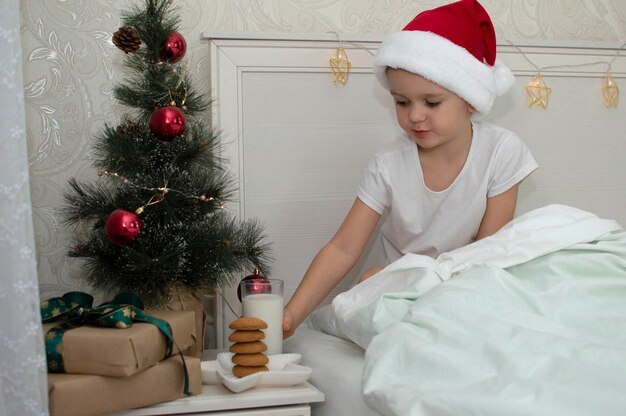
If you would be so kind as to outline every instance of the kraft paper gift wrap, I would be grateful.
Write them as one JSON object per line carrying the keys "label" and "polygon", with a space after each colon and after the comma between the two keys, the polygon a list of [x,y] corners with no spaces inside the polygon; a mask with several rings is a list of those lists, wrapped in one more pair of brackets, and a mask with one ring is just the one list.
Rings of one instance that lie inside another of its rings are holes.
{"label": "kraft paper gift wrap", "polygon": [[[183,387],[184,377],[180,355],[175,355],[141,372],[129,377],[111,377],[96,375],[68,374],[52,373],[48,374],[49,411],[51,416],[77,416],[88,415],[93,416],[123,410],[146,406],[177,399],[184,396]],[[184,357],[188,374],[190,394],[199,394],[202,389],[200,370],[200,359],[193,357]]]}
{"label": "kraft paper gift wrap", "polygon": [[[86,325],[66,331],[63,335],[62,344],[62,353],[65,372],[73,374],[89,374],[109,376],[130,376],[154,365],[165,358],[166,352],[166,339],[156,326],[148,323],[134,322],[130,327],[122,329],[101,327]],[[155,318],[166,321],[170,324],[175,344],[184,352],[197,343],[195,313],[191,311],[145,310],[146,313]],[[44,335],[56,324],[43,324]],[[174,346],[173,353],[177,353],[178,349]]]}
{"label": "kraft paper gift wrap", "polygon": [[197,342],[185,352],[186,355],[201,358],[204,348],[204,342],[207,316],[204,307],[200,292],[179,288],[173,291],[170,301],[166,307],[168,310],[181,311],[194,311],[196,315],[196,328]]}

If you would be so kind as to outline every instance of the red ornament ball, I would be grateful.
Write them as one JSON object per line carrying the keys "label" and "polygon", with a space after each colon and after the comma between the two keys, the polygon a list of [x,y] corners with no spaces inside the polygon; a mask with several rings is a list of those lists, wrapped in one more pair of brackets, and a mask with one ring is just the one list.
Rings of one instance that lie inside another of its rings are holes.
{"label": "red ornament ball", "polygon": [[177,32],[171,32],[167,37],[164,42],[161,50],[159,56],[161,60],[171,63],[175,63],[181,60],[185,55],[187,48],[186,40],[181,33]]}
{"label": "red ornament ball", "polygon": [[[258,293],[266,293],[268,290],[267,286],[262,283],[268,283],[269,279],[260,275],[256,269],[254,273],[243,278],[240,283],[246,281],[251,281],[252,286],[252,291]],[[237,295],[240,302],[242,301],[241,288],[238,284],[237,291]]]}
{"label": "red ornament ball", "polygon": [[184,133],[186,126],[186,119],[182,111],[177,106],[167,106],[158,108],[154,111],[150,118],[149,123],[150,130],[160,139],[164,141],[172,141],[175,137]]}
{"label": "red ornament ball", "polygon": [[138,236],[142,228],[142,224],[137,214],[121,209],[115,209],[108,217],[105,226],[105,233],[112,243],[119,245],[125,245],[133,242]]}

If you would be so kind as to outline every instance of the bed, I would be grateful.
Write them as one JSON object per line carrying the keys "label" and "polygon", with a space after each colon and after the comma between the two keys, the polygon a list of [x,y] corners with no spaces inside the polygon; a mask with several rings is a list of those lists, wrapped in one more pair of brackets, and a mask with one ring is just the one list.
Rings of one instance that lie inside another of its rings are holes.
{"label": "bed", "polygon": [[313,411],[318,415],[371,414],[396,415],[605,415],[621,414],[626,408],[626,266],[626,234],[619,224],[568,206],[551,205],[524,214],[491,237],[444,254],[436,259],[408,254],[365,282],[336,297],[332,304],[319,309],[286,345],[286,349],[302,352],[304,363],[314,369],[314,384],[321,385],[327,400]]}
{"label": "bed", "polygon": [[361,377],[364,361],[364,350],[356,344],[348,340],[324,333],[305,324],[299,327],[295,335],[284,342],[284,348],[286,352],[300,353],[302,357],[302,364],[314,369],[309,382],[323,390],[325,398],[323,402],[311,404],[313,415],[356,415],[363,416],[378,415],[378,413],[369,407],[364,400],[361,388]]}
{"label": "bed", "polygon": [[[626,76],[626,56],[615,56],[617,45],[534,43],[512,45],[503,40],[498,54],[517,76],[517,83],[487,119],[515,131],[528,145],[541,167],[521,185],[515,224],[492,238],[435,260],[408,255],[359,286],[354,285],[359,274],[384,260],[378,238],[373,238],[361,262],[285,345],[285,350],[302,354],[302,363],[313,368],[312,383],[326,394],[326,400],[312,408],[315,415],[594,415],[623,413],[625,384],[626,304],[624,235],[619,224],[626,224],[626,158],[625,121],[622,107],[608,109],[602,104],[601,85],[607,66],[595,63],[612,61],[612,74],[619,84]],[[353,68],[345,85],[333,83],[328,61],[338,47],[338,35],[206,34],[210,47],[210,85],[215,98],[211,123],[228,138],[223,154],[240,185],[237,203],[226,207],[242,217],[262,219],[271,238],[275,262],[271,277],[285,279],[285,299],[292,295],[315,252],[330,238],[349,208],[369,157],[394,137],[395,121],[387,93],[376,84],[370,68],[380,37],[341,36]],[[541,72],[552,89],[548,109],[529,108],[524,86],[538,70],[534,65],[547,68],[559,64],[572,65]],[[223,303],[217,316],[218,346],[225,344],[223,336],[234,316]],[[224,291],[231,305],[237,305],[235,289]]]}

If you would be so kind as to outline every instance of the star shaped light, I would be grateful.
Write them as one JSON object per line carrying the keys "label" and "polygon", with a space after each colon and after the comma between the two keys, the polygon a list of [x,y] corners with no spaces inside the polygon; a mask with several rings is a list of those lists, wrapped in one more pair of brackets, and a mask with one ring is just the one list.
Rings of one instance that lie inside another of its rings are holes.
{"label": "star shaped light", "polygon": [[548,98],[551,92],[551,88],[547,87],[547,86],[543,78],[540,74],[536,74],[531,80],[525,87],[529,97],[528,104],[528,108],[532,108],[537,106],[541,106],[542,108],[547,109],[548,107]]}
{"label": "star shaped light", "polygon": [[330,58],[330,65],[332,73],[333,83],[339,82],[345,85],[348,79],[348,75],[351,68],[351,63],[348,59],[346,52],[343,48],[337,48],[334,56]]}
{"label": "star shaped light", "polygon": [[618,104],[619,96],[619,88],[617,84],[611,75],[607,74],[604,79],[602,88],[602,92],[604,100],[605,108],[617,108]]}

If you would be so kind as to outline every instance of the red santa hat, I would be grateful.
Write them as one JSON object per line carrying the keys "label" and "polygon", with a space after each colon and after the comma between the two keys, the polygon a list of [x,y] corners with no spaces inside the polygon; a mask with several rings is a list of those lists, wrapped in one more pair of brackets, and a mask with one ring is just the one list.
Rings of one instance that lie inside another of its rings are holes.
{"label": "red santa hat", "polygon": [[510,70],[496,59],[496,39],[494,27],[487,12],[476,0],[463,0],[419,13],[401,32],[390,34],[378,49],[374,64],[374,72],[381,84],[388,89],[387,79],[385,71],[387,67],[403,69],[421,76],[445,88],[463,98],[479,112],[485,114],[489,112],[496,97],[505,93],[514,83],[515,79]]}

